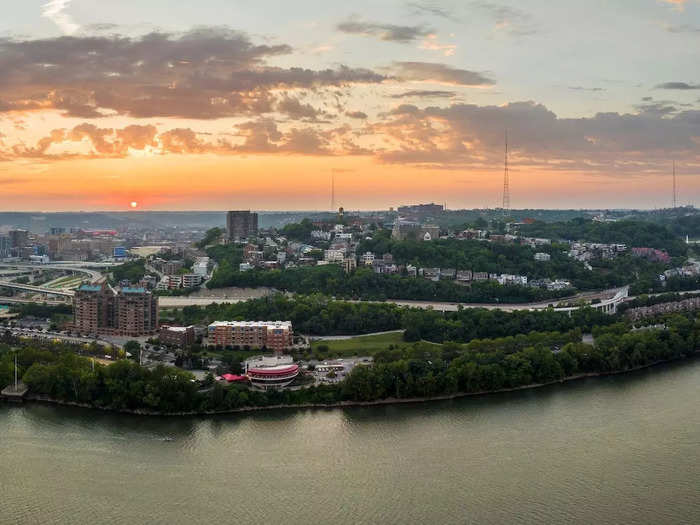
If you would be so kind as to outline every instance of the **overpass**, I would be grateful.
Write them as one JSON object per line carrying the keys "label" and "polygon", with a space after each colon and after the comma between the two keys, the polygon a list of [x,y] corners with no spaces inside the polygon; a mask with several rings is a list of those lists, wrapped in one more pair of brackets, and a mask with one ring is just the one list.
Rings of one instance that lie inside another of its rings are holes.
{"label": "overpass", "polygon": [[0,263],[0,267],[22,270],[54,270],[71,271],[77,273],[83,273],[89,275],[90,279],[94,281],[102,277],[102,273],[96,270],[89,268],[97,268],[97,266],[84,266],[87,264],[94,264],[92,263],[64,264],[53,263],[45,264],[28,264],[6,263]]}
{"label": "overpass", "polygon": [[24,291],[67,297],[74,297],[74,292],[72,291],[54,288],[47,288],[25,284],[18,283],[7,281],[0,281],[0,288],[4,287]]}

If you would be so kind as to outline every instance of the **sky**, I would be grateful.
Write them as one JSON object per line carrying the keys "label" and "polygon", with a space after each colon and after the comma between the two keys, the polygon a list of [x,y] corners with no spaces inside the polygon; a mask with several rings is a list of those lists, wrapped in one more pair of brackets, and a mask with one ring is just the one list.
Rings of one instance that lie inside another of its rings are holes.
{"label": "sky", "polygon": [[502,201],[505,145],[507,133],[511,208],[660,208],[672,206],[672,165],[675,160],[679,204],[700,204],[700,0],[444,0],[357,0],[353,2],[238,0],[0,0],[0,189],[0,211],[122,210],[127,209],[180,210],[325,210],[331,207],[331,185],[335,186],[335,204],[350,210],[380,209],[418,202],[440,202],[452,208],[498,208]]}

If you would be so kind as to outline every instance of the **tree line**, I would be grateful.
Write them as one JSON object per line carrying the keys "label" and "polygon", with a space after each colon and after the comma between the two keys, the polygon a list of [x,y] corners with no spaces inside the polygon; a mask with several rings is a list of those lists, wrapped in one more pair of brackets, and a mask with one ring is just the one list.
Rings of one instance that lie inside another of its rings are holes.
{"label": "tree line", "polygon": [[[53,352],[24,347],[18,351],[23,380],[34,394],[42,394],[58,400],[84,403],[98,407],[125,410],[145,410],[164,413],[199,412],[282,404],[333,403],[344,401],[373,401],[391,398],[412,398],[495,391],[563,380],[581,374],[620,372],[666,360],[695,355],[700,338],[700,320],[693,314],[677,314],[664,317],[665,329],[633,331],[625,322],[594,328],[594,345],[580,342],[580,331],[532,333],[502,339],[476,340],[464,345],[453,343],[434,345],[420,343],[378,354],[373,366],[357,366],[343,382],[293,391],[255,391],[242,386],[226,387],[218,383],[200,387],[188,372],[162,366],[149,370],[129,361],[119,361],[109,366],[95,365],[94,370],[90,360],[67,351]],[[10,350],[0,346],[0,384],[9,383],[13,369]]]}

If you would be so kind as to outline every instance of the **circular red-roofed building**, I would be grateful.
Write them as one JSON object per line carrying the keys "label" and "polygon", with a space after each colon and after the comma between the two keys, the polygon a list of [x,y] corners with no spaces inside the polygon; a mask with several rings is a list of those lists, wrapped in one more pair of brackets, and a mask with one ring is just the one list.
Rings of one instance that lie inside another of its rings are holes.
{"label": "circular red-roofed building", "polygon": [[299,366],[293,363],[292,357],[287,356],[276,356],[272,357],[261,357],[252,359],[246,362],[246,375],[253,386],[266,390],[282,388],[288,386],[300,373]]}

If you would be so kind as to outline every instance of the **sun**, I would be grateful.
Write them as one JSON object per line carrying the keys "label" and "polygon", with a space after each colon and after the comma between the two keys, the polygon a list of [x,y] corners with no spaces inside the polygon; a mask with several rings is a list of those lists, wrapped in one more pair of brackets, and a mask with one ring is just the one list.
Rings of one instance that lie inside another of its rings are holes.
{"label": "sun", "polygon": [[138,204],[139,203],[135,201],[131,201],[133,202],[130,202],[130,206],[133,210],[133,208],[137,208]]}

